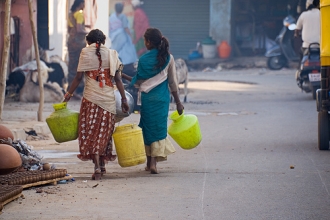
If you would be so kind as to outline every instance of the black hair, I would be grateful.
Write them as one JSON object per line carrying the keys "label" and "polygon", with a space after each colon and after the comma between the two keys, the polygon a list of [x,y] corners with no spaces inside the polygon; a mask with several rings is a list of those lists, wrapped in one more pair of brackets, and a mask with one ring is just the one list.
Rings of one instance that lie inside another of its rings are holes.
{"label": "black hair", "polygon": [[318,8],[320,3],[320,0],[313,0],[313,3],[308,6],[307,10],[311,10],[315,8]]}
{"label": "black hair", "polygon": [[101,43],[104,44],[106,39],[106,37],[102,31],[98,29],[92,29],[86,36],[86,40],[90,43],[96,43],[96,55],[97,55],[99,59],[100,65],[101,67],[102,62],[101,58],[100,49]]}
{"label": "black hair", "polygon": [[76,9],[80,4],[85,2],[85,0],[75,0],[73,4],[74,5],[72,5],[70,10],[73,12],[77,10]]}
{"label": "black hair", "polygon": [[145,40],[148,40],[152,45],[152,47],[157,49],[158,50],[158,54],[157,56],[158,64],[154,67],[157,69],[159,69],[163,67],[169,57],[169,42],[167,38],[163,36],[160,30],[156,28],[148,28],[145,33],[144,36]]}
{"label": "black hair", "polygon": [[124,7],[123,3],[116,3],[115,5],[115,9],[116,13],[120,14],[121,13],[122,13]]}

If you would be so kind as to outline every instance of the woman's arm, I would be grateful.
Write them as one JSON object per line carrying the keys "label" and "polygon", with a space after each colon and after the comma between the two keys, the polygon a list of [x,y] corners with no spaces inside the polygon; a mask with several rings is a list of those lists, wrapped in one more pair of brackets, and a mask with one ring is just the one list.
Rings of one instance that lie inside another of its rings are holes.
{"label": "woman's arm", "polygon": [[129,76],[124,73],[122,73],[122,78],[126,79],[124,80],[132,81],[132,78],[134,77]]}
{"label": "woman's arm", "polygon": [[184,107],[181,102],[179,98],[178,92],[177,91],[173,91],[172,93],[171,91],[172,96],[173,96],[176,103],[176,107],[179,114],[180,115],[183,113]]}
{"label": "woman's arm", "polygon": [[81,81],[82,81],[84,72],[77,72],[75,77],[70,86],[69,87],[68,91],[67,92],[64,97],[65,98],[63,102],[68,102],[73,95],[74,92],[76,88],[77,88]]}
{"label": "woman's arm", "polygon": [[122,81],[120,72],[118,71],[117,70],[114,78],[114,79],[116,83],[117,88],[119,91],[121,95],[121,103],[122,111],[125,113],[129,111],[129,107],[127,101],[124,88]]}
{"label": "woman's arm", "polygon": [[125,27],[127,28],[124,29],[127,34],[129,35],[131,40],[132,40],[132,38],[129,28]]}
{"label": "woman's arm", "polygon": [[76,25],[76,29],[77,33],[86,34],[88,33],[85,29],[83,25],[78,23]]}
{"label": "woman's arm", "polygon": [[178,84],[177,80],[176,69],[174,61],[174,59],[171,59],[169,64],[168,73],[168,82],[171,93],[175,101],[179,115],[181,115],[183,111],[184,107],[181,102],[179,98],[178,91]]}

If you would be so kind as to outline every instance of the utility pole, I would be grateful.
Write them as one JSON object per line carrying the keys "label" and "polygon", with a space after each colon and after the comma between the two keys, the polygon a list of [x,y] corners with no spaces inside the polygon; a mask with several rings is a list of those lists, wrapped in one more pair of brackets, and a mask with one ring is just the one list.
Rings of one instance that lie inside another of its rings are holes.
{"label": "utility pole", "polygon": [[35,25],[34,22],[33,18],[32,1],[34,0],[29,0],[28,4],[29,8],[30,23],[31,27],[34,44],[35,51],[35,55],[37,64],[38,77],[40,94],[39,107],[37,115],[38,115],[38,121],[43,121],[42,112],[43,114],[44,96],[44,90],[42,77],[40,73],[40,60],[38,43]]}
{"label": "utility pole", "polygon": [[5,99],[6,81],[7,74],[8,62],[10,46],[10,32],[9,28],[10,24],[11,6],[11,0],[6,0],[5,5],[4,29],[4,47],[2,53],[1,67],[0,78],[0,122],[2,119],[2,115],[4,104]]}

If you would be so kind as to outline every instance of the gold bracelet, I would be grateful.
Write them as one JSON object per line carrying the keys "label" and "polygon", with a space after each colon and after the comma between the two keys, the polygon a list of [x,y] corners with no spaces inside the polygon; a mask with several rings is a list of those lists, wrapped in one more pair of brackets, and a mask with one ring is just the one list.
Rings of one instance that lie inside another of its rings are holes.
{"label": "gold bracelet", "polygon": [[68,96],[71,97],[74,95],[68,92],[65,94],[66,99]]}

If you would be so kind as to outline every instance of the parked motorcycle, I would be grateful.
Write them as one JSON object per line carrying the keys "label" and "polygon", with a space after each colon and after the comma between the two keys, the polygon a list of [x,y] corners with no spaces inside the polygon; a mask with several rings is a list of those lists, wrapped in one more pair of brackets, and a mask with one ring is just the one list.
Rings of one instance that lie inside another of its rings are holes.
{"label": "parked motorcycle", "polygon": [[312,92],[313,99],[316,99],[316,90],[320,88],[321,75],[320,70],[320,52],[319,43],[311,43],[304,53],[301,63],[300,67],[296,72],[296,79],[298,87],[300,88],[307,93]]}
{"label": "parked motorcycle", "polygon": [[266,52],[265,56],[268,57],[267,64],[268,68],[273,70],[277,70],[281,69],[285,66],[286,66],[289,61],[299,61],[299,56],[295,51],[293,45],[293,41],[294,31],[296,27],[295,22],[296,22],[295,18],[290,15],[289,15],[283,19],[283,27],[280,32],[278,36],[276,37],[275,42],[276,44],[273,46],[267,51]]}

